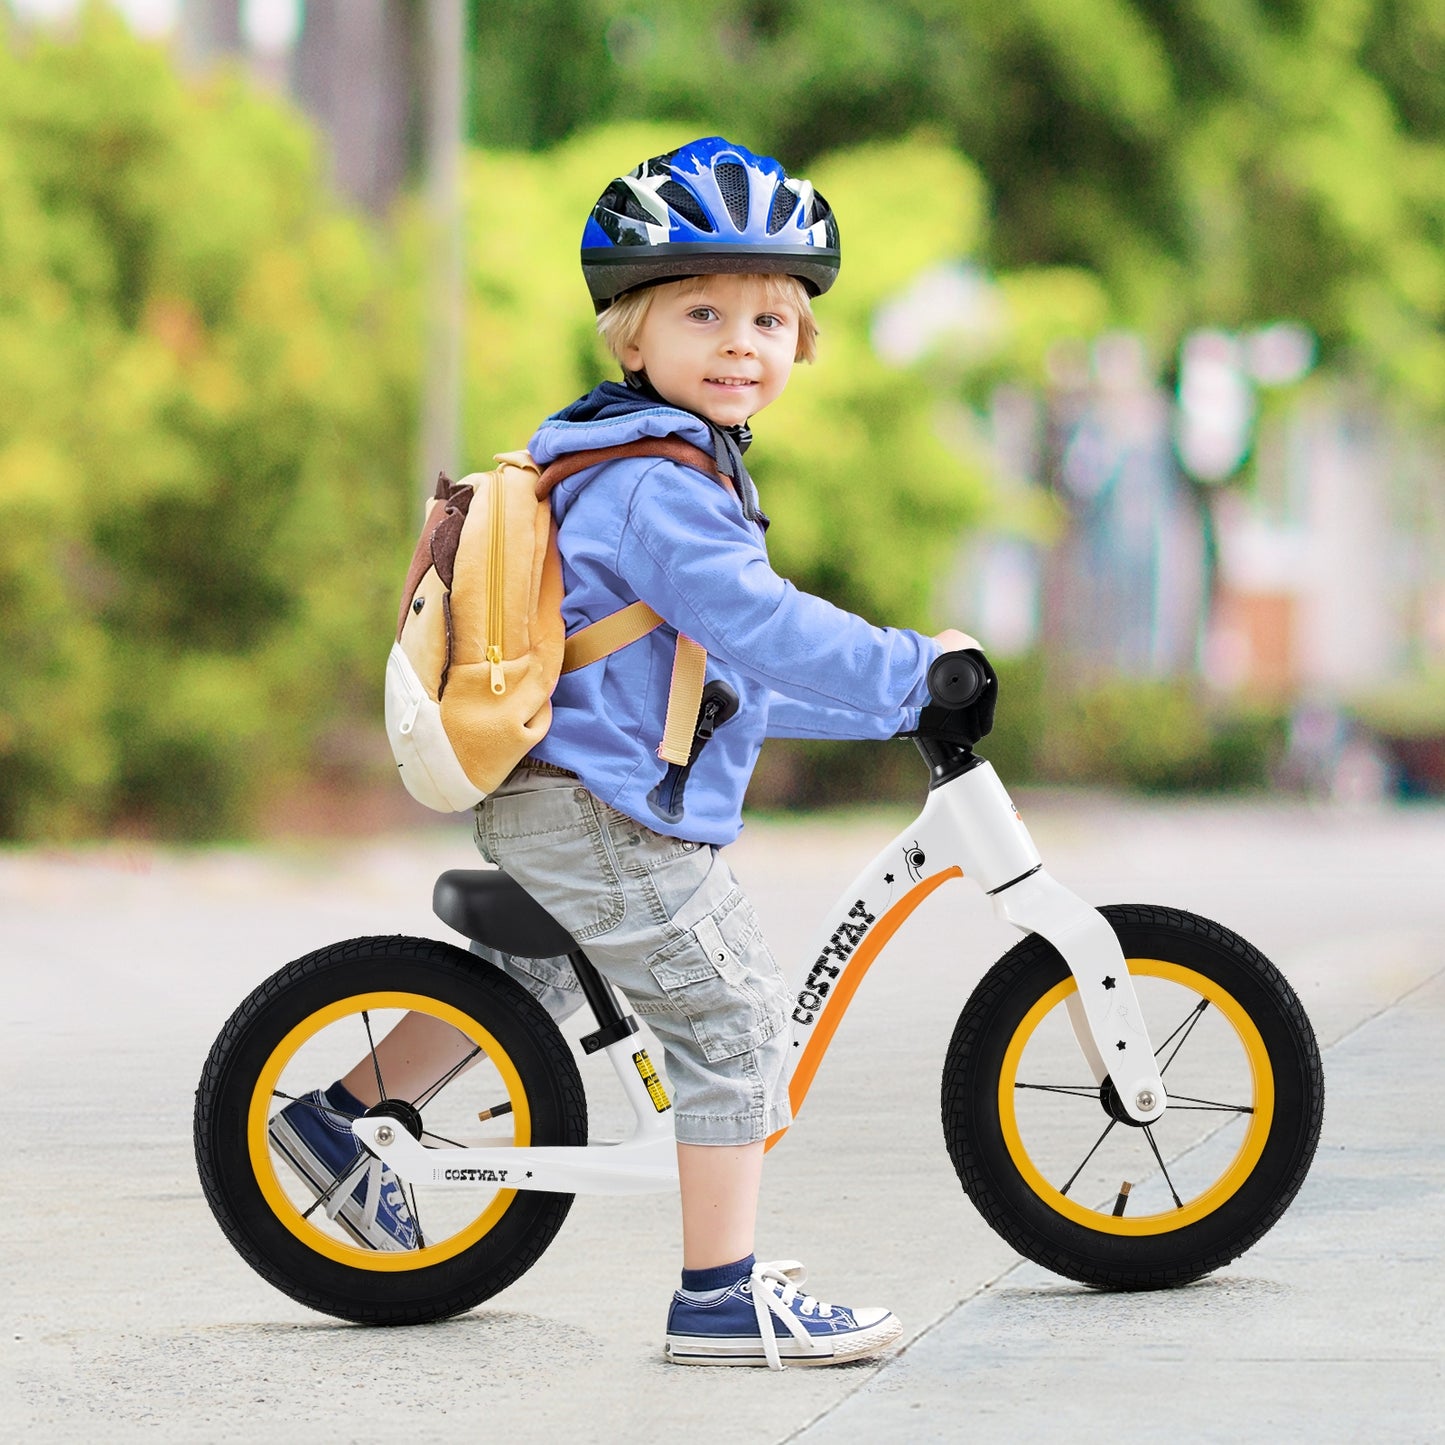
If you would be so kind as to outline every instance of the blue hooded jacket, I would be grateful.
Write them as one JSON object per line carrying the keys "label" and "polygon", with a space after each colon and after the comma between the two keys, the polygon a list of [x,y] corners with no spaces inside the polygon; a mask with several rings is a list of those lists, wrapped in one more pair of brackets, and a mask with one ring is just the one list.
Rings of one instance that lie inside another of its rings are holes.
{"label": "blue hooded jacket", "polygon": [[[528,448],[541,467],[568,453],[672,435],[703,449],[734,473],[736,494],[693,468],[662,458],[623,458],[585,469],[564,481],[551,493],[565,584],[564,619],[568,635],[640,598],[664,618],[666,625],[608,657],[562,677],[554,692],[551,730],[531,756],[573,771],[602,802],[666,835],[719,845],[738,837],[744,794],[765,736],[880,739],[915,726],[927,696],[925,670],[941,649],[929,638],[909,630],[877,627],[791,585],[769,566],[755,492],[734,446],[703,418],[621,384],[608,382],[541,424]],[[737,691],[740,706],[696,755],[686,782],[682,817],[670,821],[649,798],[669,769],[657,755],[665,717],[677,631],[707,649],[707,680],[721,679]]]}

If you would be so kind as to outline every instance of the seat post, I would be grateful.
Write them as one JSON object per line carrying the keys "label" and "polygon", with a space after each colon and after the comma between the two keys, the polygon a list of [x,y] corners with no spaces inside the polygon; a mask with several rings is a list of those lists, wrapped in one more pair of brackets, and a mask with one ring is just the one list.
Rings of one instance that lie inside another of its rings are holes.
{"label": "seat post", "polygon": [[581,950],[570,952],[568,957],[579,984],[599,1026],[595,1031],[583,1037],[580,1041],[585,1052],[591,1054],[618,1040],[638,1032],[638,1025],[632,1016],[623,1014],[612,987]]}

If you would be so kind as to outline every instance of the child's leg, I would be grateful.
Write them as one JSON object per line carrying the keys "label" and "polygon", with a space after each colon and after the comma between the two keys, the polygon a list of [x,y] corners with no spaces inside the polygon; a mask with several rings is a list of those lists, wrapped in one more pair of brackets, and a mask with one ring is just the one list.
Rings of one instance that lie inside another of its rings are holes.
{"label": "child's leg", "polygon": [[450,1024],[426,1014],[407,1013],[340,1082],[368,1109],[380,1101],[383,1086],[387,1097],[413,1101],[424,1096],[437,1082],[476,1051],[476,1046],[462,1032]]}
{"label": "child's leg", "polygon": [[[374,1059],[370,1052],[340,1081],[368,1108],[379,1102],[378,1072],[388,1098],[417,1099],[464,1060],[458,1076],[471,1066],[474,1045],[454,1027],[430,1016],[413,1012],[406,1015],[376,1044]],[[559,1024],[574,1012],[584,1001],[566,958],[521,961],[474,942],[470,951],[508,974],[536,997]]]}
{"label": "child's leg", "polygon": [[677,1145],[683,1233],[683,1268],[691,1270],[710,1269],[742,1260],[753,1254],[757,1207],[765,1142],[740,1145]]}
{"label": "child's leg", "polygon": [[607,807],[581,787],[546,775],[517,781],[485,800],[477,814],[483,852],[502,866],[565,927],[604,977],[622,990],[662,1044],[673,1095],[684,1234],[683,1289],[674,1297],[667,1324],[667,1357],[684,1363],[780,1365],[785,1358],[816,1364],[875,1353],[897,1336],[902,1326],[886,1309],[843,1310],[801,1293],[801,1266],[755,1262],[753,1240],[765,1140],[791,1122],[786,1077],[791,1050],[789,989],[761,937],[757,917],[715,848],[661,835]]}

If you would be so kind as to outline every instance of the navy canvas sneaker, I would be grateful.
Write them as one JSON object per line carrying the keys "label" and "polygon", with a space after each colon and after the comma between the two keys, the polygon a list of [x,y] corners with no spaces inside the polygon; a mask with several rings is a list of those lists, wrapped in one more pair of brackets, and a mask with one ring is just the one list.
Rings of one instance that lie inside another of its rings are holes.
{"label": "navy canvas sneaker", "polygon": [[338,1083],[325,1091],[317,1090],[290,1103],[270,1120],[268,1133],[273,1146],[290,1167],[318,1196],[326,1195],[325,1214],[339,1222],[358,1243],[378,1250],[401,1251],[417,1247],[417,1231],[398,1175],[360,1147],[348,1124],[366,1108]]}
{"label": "navy canvas sneaker", "polygon": [[849,1309],[823,1303],[799,1289],[807,1276],[804,1267],[794,1260],[754,1264],[750,1273],[729,1287],[701,1297],[680,1292],[674,1296],[668,1319],[665,1355],[672,1363],[767,1366],[778,1371],[786,1365],[824,1365],[861,1359],[877,1354],[900,1335],[903,1325],[888,1309],[876,1308]]}

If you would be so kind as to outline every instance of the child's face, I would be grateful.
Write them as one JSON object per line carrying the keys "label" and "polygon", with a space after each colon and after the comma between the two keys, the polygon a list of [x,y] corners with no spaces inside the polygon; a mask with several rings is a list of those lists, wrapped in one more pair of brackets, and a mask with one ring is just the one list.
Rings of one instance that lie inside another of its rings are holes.
{"label": "child's face", "polygon": [[757,414],[783,392],[796,357],[799,319],[793,306],[768,298],[764,281],[758,276],[723,274],[660,287],[645,317],[636,343],[623,350],[622,362],[631,371],[645,371],[653,388],[669,402],[693,411],[722,426],[738,425]]}

